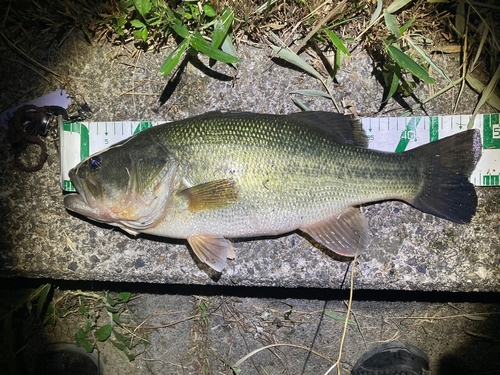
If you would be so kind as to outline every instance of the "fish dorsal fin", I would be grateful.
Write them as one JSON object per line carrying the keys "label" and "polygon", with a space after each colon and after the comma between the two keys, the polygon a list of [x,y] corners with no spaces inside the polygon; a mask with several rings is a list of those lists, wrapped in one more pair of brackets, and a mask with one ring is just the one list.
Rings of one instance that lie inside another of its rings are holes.
{"label": "fish dorsal fin", "polygon": [[232,179],[222,179],[193,186],[178,192],[179,195],[184,197],[188,202],[188,210],[194,212],[222,208],[234,204],[237,200],[239,196],[239,190],[236,184],[236,181]]}
{"label": "fish dorsal fin", "polygon": [[227,240],[224,237],[211,235],[196,235],[187,238],[188,241],[193,251],[200,260],[218,272],[220,272],[226,267],[226,258],[234,259],[235,255],[232,244]]}
{"label": "fish dorsal fin", "polygon": [[298,228],[308,234],[315,240],[329,249],[341,255],[351,257],[356,255],[367,246],[368,237],[366,220],[363,214],[357,208],[351,207],[339,215],[307,227]]}
{"label": "fish dorsal fin", "polygon": [[367,147],[368,143],[368,139],[365,132],[362,128],[360,119],[337,113],[322,111],[307,111],[305,112],[300,112],[287,115],[289,117],[297,120],[311,129],[315,129],[320,132],[325,134],[330,138],[335,141],[342,144],[363,147]]}

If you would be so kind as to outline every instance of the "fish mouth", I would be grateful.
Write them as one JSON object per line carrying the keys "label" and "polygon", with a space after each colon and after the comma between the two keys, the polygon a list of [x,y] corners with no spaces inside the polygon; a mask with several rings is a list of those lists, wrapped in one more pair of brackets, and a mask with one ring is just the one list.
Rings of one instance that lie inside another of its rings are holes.
{"label": "fish mouth", "polygon": [[89,207],[84,200],[80,194],[76,193],[72,193],[70,194],[65,196],[64,199],[64,204],[66,208],[67,209],[74,212],[84,215],[88,215],[93,212],[89,210]]}
{"label": "fish mouth", "polygon": [[83,179],[75,174],[74,170],[69,171],[69,177],[77,192],[67,195],[64,199],[64,204],[67,209],[81,214],[93,216],[95,215],[94,211],[101,202],[102,192],[101,184],[97,181],[91,178],[87,178]]}

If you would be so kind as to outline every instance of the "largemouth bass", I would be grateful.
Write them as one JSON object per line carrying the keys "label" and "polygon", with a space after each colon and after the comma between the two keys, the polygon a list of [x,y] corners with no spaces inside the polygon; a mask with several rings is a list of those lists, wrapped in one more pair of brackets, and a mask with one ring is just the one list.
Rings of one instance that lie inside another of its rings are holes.
{"label": "largemouth bass", "polygon": [[66,196],[64,201],[66,208],[96,221],[117,226],[131,234],[145,233],[172,238],[186,239],[200,260],[219,272],[225,268],[227,258],[234,258],[233,247],[228,239],[284,234],[298,229],[329,249],[344,256],[353,256],[366,247],[368,236],[366,220],[357,205],[384,200],[401,200],[427,213],[459,223],[469,223],[478,205],[475,189],[468,179],[481,155],[480,133],[476,130],[468,130],[444,139],[401,153],[389,153],[366,149],[367,139],[359,120],[339,114],[324,112],[307,112],[284,115],[275,115],[238,112],[212,112],[150,128],[84,160],[68,173],[78,193]]}

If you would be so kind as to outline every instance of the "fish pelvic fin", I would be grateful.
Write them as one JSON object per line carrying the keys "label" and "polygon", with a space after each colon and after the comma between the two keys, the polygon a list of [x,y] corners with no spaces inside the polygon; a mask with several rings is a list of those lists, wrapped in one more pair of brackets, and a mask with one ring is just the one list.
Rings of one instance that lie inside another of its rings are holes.
{"label": "fish pelvic fin", "polygon": [[239,190],[234,179],[222,179],[193,186],[178,192],[179,195],[184,197],[188,202],[188,210],[194,212],[222,208],[234,204],[237,200],[239,196]]}
{"label": "fish pelvic fin", "polygon": [[226,267],[226,258],[235,259],[235,254],[232,244],[226,239],[224,237],[211,235],[195,235],[187,238],[189,244],[196,255],[200,260],[218,272],[220,272]]}
{"label": "fish pelvic fin", "polygon": [[407,152],[415,154],[420,162],[423,178],[422,188],[416,197],[408,202],[422,211],[458,223],[469,223],[476,211],[477,203],[477,196],[474,186],[468,180],[481,156],[482,147],[479,130],[471,129],[457,134],[416,148]]}
{"label": "fish pelvic fin", "polygon": [[343,256],[352,257],[356,256],[362,249],[366,248],[368,240],[368,232],[366,220],[360,210],[353,207],[350,207],[339,215],[333,217],[324,221],[305,227],[298,228],[302,231],[306,233],[319,243],[331,250]]}

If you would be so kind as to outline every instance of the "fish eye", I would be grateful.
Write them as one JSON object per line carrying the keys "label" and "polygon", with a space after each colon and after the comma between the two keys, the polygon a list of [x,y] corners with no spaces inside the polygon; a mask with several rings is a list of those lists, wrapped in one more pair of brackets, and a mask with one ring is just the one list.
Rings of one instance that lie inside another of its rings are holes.
{"label": "fish eye", "polygon": [[89,158],[88,163],[89,168],[92,170],[96,170],[100,168],[102,163],[102,157],[99,155]]}

